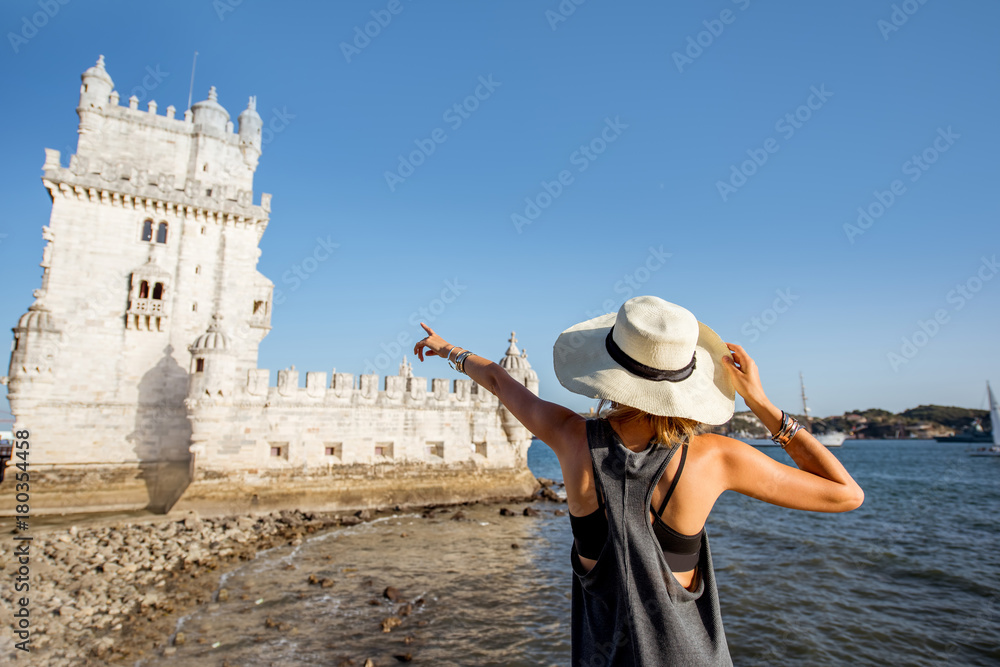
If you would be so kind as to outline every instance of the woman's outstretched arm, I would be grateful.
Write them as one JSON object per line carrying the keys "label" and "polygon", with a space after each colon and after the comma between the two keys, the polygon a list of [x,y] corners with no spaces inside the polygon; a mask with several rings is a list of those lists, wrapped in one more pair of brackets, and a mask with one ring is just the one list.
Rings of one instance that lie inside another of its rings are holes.
{"label": "woman's outstretched arm", "polygon": [[[465,359],[464,370],[471,379],[494,394],[505,407],[533,434],[553,449],[557,455],[564,454],[585,430],[585,419],[569,409],[554,403],[540,399],[522,384],[514,379],[499,364],[474,354]],[[425,353],[430,356],[450,357],[453,361],[463,348],[453,347],[425,324],[420,324],[429,335],[415,344],[414,352],[422,362]]]}
{"label": "woman's outstretched arm", "polygon": [[[777,462],[750,445],[729,439],[724,449],[724,457],[727,488],[781,506],[797,509],[826,512],[841,512],[856,509],[864,500],[864,492],[835,456],[810,433],[802,428],[788,443],[785,449],[799,469]],[[752,358],[738,345],[727,344],[734,356],[723,358],[723,363],[734,385],[749,407],[771,433],[777,433],[781,423],[781,411],[768,400],[762,388],[757,367]]]}

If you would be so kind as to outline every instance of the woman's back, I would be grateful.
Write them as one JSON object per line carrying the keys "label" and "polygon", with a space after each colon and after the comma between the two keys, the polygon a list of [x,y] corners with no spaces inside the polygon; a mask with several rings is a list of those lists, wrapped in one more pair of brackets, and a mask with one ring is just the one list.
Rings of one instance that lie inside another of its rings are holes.
{"label": "woman's back", "polygon": [[[703,434],[693,436],[688,446],[670,459],[653,492],[650,505],[649,520],[655,532],[663,532],[656,523],[684,536],[694,536],[700,534],[717,499],[725,489],[720,471],[720,442],[721,436]],[[594,472],[586,436],[582,433],[576,445],[577,451],[569,460],[583,463],[564,467],[564,474],[570,514],[573,518],[590,516],[598,507],[599,502],[594,483]],[[608,421],[614,435],[622,445],[634,451],[644,449],[651,439],[652,429],[640,424],[620,424],[613,420]],[[673,568],[674,575],[684,588],[691,588],[696,582],[697,570],[693,567]],[[596,559],[580,556],[584,569],[592,568]],[[658,513],[661,521],[657,522],[653,513]]]}
{"label": "woman's back", "polygon": [[606,419],[593,419],[586,422],[588,448],[593,461],[596,488],[602,493],[608,519],[608,541],[592,568],[583,567],[574,544],[571,557],[574,573],[573,596],[573,664],[642,665],[682,664],[732,665],[722,625],[707,533],[702,533],[698,569],[701,574],[692,590],[688,590],[673,576],[647,517],[651,498],[669,464],[675,463],[677,449],[653,443],[639,452],[626,447]]}

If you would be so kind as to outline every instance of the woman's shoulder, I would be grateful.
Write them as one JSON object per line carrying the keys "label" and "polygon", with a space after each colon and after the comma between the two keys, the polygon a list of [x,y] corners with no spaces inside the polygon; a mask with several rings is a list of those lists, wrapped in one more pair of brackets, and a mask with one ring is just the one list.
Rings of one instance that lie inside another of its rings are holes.
{"label": "woman's shoulder", "polygon": [[736,452],[741,451],[752,446],[740,440],[716,433],[707,432],[695,435],[691,440],[692,446],[697,448],[697,450],[703,454],[712,454],[722,456],[730,455]]}

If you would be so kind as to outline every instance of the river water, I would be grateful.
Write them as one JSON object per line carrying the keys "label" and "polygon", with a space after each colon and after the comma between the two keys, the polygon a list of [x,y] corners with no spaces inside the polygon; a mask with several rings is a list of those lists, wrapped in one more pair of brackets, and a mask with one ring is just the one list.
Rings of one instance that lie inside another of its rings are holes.
{"label": "river water", "polygon": [[[778,508],[728,491],[720,499],[707,524],[730,651],[736,665],[1000,665],[1000,458],[969,457],[967,445],[915,441],[849,441],[833,451],[866,491],[865,505],[847,514],[814,514]],[[401,664],[395,656],[410,654],[415,665],[567,665],[570,651],[570,528],[568,517],[553,515],[563,504],[541,502],[539,517],[521,516],[524,505],[507,504],[518,516],[499,516],[499,504],[461,507],[465,520],[451,520],[455,507],[427,516],[404,513],[312,536],[299,546],[267,551],[224,578],[229,600],[205,606],[178,624],[187,641],[171,656],[142,660],[141,665],[238,665],[242,666],[363,664],[368,657],[377,665]],[[528,463],[537,476],[561,479],[557,461],[545,444],[533,442]],[[408,610],[382,596],[389,585],[414,607],[391,632],[382,633],[382,620]],[[308,583],[309,575],[334,580],[328,587]],[[779,448],[763,448],[767,454],[791,462]]]}

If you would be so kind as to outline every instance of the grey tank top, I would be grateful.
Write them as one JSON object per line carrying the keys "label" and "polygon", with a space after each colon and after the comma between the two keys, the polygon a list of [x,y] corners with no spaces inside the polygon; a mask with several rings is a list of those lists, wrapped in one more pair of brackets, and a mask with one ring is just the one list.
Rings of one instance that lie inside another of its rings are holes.
{"label": "grey tank top", "polygon": [[607,540],[594,568],[585,573],[573,544],[571,555],[573,570],[572,609],[572,667],[732,665],[723,627],[707,532],[703,533],[697,588],[688,592],[671,573],[652,528],[648,513],[653,491],[678,446],[670,448],[654,443],[641,452],[633,452],[623,445],[605,418],[587,421],[587,437],[599,490],[604,494],[609,527]]}

